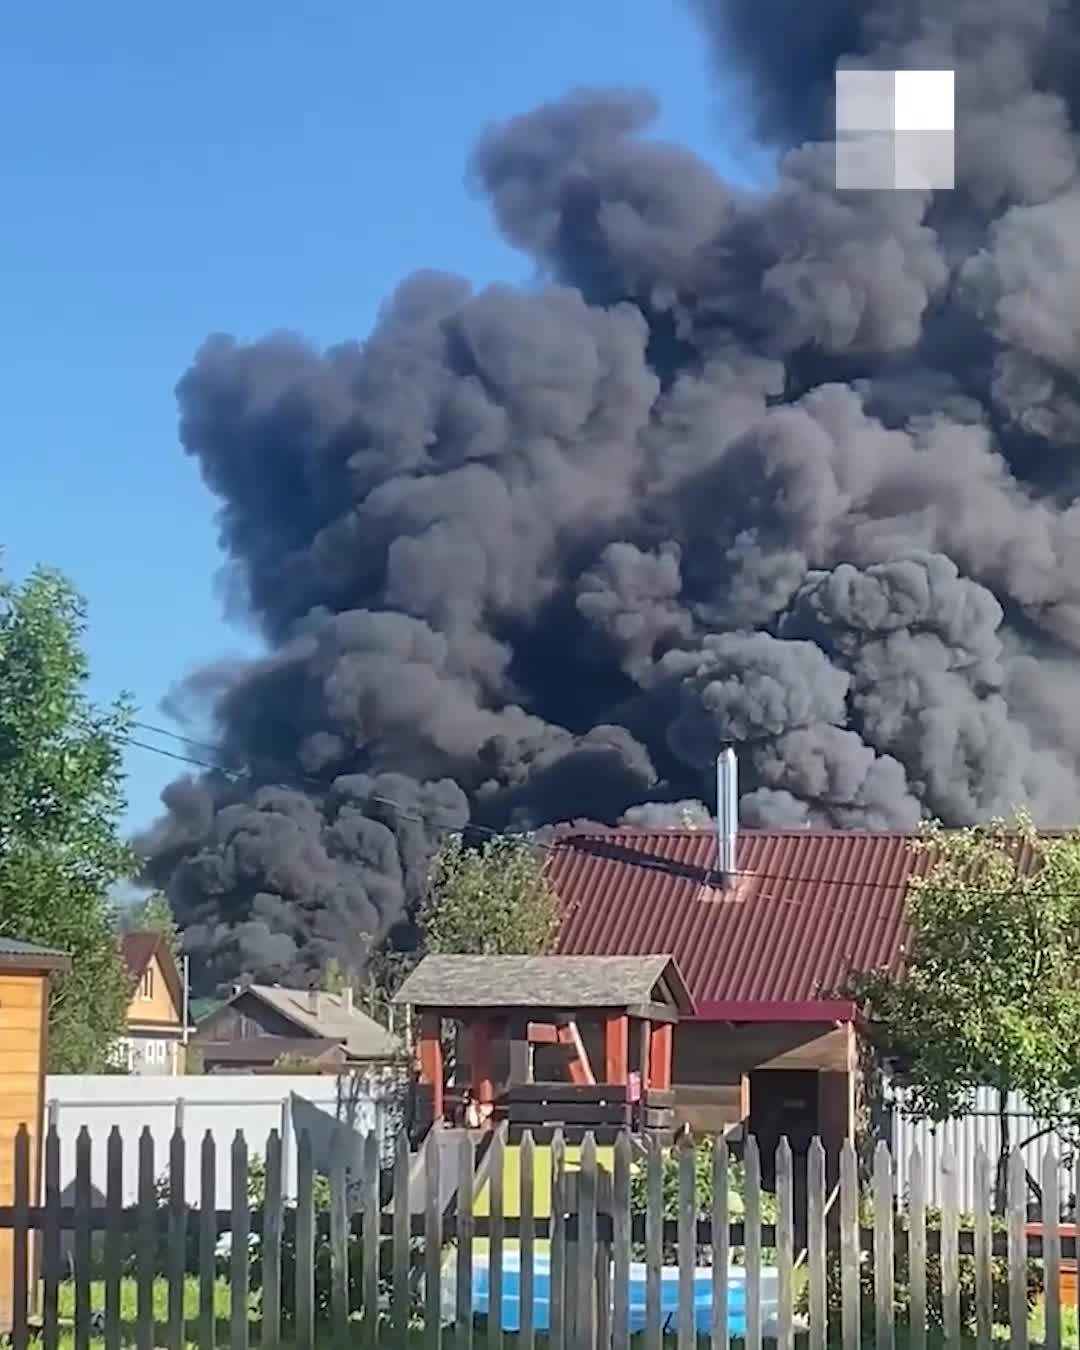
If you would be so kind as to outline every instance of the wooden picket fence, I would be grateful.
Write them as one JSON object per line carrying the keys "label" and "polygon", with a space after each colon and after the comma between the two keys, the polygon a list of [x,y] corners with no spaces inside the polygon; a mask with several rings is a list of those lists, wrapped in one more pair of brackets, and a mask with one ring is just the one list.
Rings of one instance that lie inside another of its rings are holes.
{"label": "wooden picket fence", "polygon": [[[1062,1267],[1077,1255],[1073,1229],[1063,1234],[1055,1207],[1033,1235],[1027,1217],[1028,1177],[1019,1152],[1010,1161],[1005,1229],[990,1220],[991,1161],[978,1158],[980,1205],[971,1228],[961,1228],[954,1164],[945,1159],[943,1212],[928,1216],[923,1161],[912,1155],[910,1196],[897,1206],[889,1151],[878,1146],[869,1193],[860,1187],[855,1150],[843,1148],[837,1188],[827,1186],[825,1151],[816,1139],[798,1176],[786,1140],[776,1153],[775,1222],[764,1223],[760,1155],[752,1137],[741,1147],[743,1217],[736,1221],[728,1145],[713,1140],[710,1204],[697,1195],[696,1144],[689,1136],[677,1142],[677,1199],[665,1194],[664,1157],[653,1144],[637,1162],[629,1135],[616,1139],[611,1173],[598,1165],[594,1137],[588,1134],[572,1163],[559,1131],[552,1141],[552,1218],[534,1215],[537,1146],[527,1131],[519,1154],[520,1203],[504,1196],[504,1135],[496,1133],[483,1164],[490,1181],[485,1215],[473,1213],[477,1163],[473,1142],[461,1136],[452,1179],[440,1177],[442,1149],[426,1149],[422,1206],[410,1201],[411,1156],[405,1136],[397,1140],[392,1168],[380,1168],[379,1142],[373,1133],[362,1144],[363,1165],[350,1172],[356,1140],[341,1127],[334,1138],[321,1191],[308,1133],[299,1136],[295,1202],[283,1200],[281,1136],[271,1131],[262,1154],[265,1184],[261,1204],[251,1203],[252,1157],[241,1131],[231,1143],[231,1205],[217,1209],[215,1140],[208,1132],[199,1145],[201,1205],[185,1203],[188,1142],[179,1128],[171,1139],[164,1196],[149,1130],[138,1141],[138,1204],[123,1206],[123,1140],[115,1127],[106,1141],[105,1204],[93,1204],[91,1135],[84,1129],[77,1139],[73,1205],[61,1203],[59,1137],[50,1129],[44,1147],[44,1205],[31,1206],[29,1137],[21,1130],[15,1144],[15,1204],[0,1210],[0,1229],[12,1232],[14,1292],[13,1347],[21,1350],[40,1335],[45,1350],[59,1346],[61,1285],[73,1285],[75,1350],[103,1335],[107,1350],[260,1345],[263,1350],[403,1346],[414,1336],[429,1350],[505,1345],[499,1316],[475,1326],[473,1298],[474,1239],[488,1239],[489,1307],[503,1309],[503,1256],[513,1242],[519,1253],[520,1331],[514,1334],[524,1350],[620,1350],[631,1343],[631,1261],[645,1265],[644,1350],[660,1350],[669,1335],[681,1350],[707,1342],[712,1350],[727,1350],[734,1338],[729,1311],[729,1262],[740,1251],[745,1272],[745,1324],[737,1329],[749,1350],[775,1335],[779,1350],[793,1350],[797,1333],[807,1335],[809,1350],[856,1350],[872,1330],[877,1350],[895,1350],[898,1330],[894,1299],[898,1255],[905,1255],[911,1320],[902,1329],[913,1350],[927,1347],[930,1297],[938,1298],[945,1345],[962,1346],[960,1256],[975,1262],[976,1346],[990,1350],[994,1261],[1007,1261],[1010,1350],[1028,1347],[1028,1262],[1044,1270],[1047,1350],[1062,1350]],[[533,1322],[538,1242],[549,1243],[550,1326],[540,1333]],[[707,1333],[695,1324],[695,1268],[710,1264],[711,1313]],[[674,1316],[662,1311],[664,1252],[675,1256],[679,1301]],[[762,1321],[762,1282],[766,1253],[776,1274],[776,1323]],[[231,1296],[227,1325],[217,1325],[214,1304],[224,1258]],[[137,1303],[133,1320],[122,1318],[121,1295],[131,1252]],[[455,1271],[452,1316],[444,1316],[442,1283],[449,1244]],[[1057,1197],[1059,1160],[1048,1151],[1040,1180],[1045,1194]],[[632,1171],[644,1168],[647,1200],[644,1214],[631,1207]],[[154,1292],[159,1280],[167,1284],[167,1318],[155,1325]],[[806,1328],[801,1332],[794,1311],[796,1282],[805,1283]],[[197,1317],[186,1321],[185,1290],[193,1279],[199,1290]],[[227,1258],[218,1257],[219,1239],[234,1234]],[[870,1315],[864,1304],[868,1267],[873,1276]],[[928,1288],[928,1273],[940,1269],[940,1291]]]}

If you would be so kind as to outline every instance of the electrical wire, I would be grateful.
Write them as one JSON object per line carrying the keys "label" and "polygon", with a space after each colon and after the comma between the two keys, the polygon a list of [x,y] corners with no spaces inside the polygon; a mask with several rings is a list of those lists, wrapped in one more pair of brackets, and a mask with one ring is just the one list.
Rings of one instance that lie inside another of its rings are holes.
{"label": "electrical wire", "polygon": [[[856,888],[861,892],[868,890],[906,892],[909,881],[918,879],[911,873],[896,882],[853,877],[824,877],[806,874],[776,873],[749,869],[734,872],[735,877],[756,881],[802,885]],[[250,766],[238,768],[157,746],[126,734],[122,739],[127,745],[237,781],[266,786],[271,784],[260,782]],[[461,829],[462,833],[494,839],[507,839],[545,856],[567,841],[556,835],[549,844],[539,843],[524,834],[500,830],[470,822]],[[225,747],[194,739],[153,724],[134,720],[133,727],[227,758]],[[661,869],[664,865],[692,867],[676,859],[649,853],[634,854],[635,850],[627,849],[617,860],[625,865]],[[301,773],[281,775],[275,771],[272,776],[276,785],[300,789],[314,787],[324,792],[333,788],[332,782]],[[400,802],[381,794],[368,794],[366,799],[392,811],[401,818],[432,828],[429,822]],[[794,897],[762,896],[756,897],[794,906],[806,903]],[[1005,897],[1016,893],[1012,887],[986,893]],[[1079,898],[1076,892],[1059,892],[1055,898]],[[693,865],[692,870],[712,875],[716,870]],[[881,922],[893,916],[881,915]]]}

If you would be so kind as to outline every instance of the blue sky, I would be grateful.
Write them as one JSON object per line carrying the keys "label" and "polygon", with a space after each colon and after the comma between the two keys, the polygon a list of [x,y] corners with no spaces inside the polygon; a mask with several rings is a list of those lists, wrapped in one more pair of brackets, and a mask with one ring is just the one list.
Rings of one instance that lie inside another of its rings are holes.
{"label": "blue sky", "polygon": [[[213,500],[177,443],[173,388],[196,348],[211,330],[250,338],[277,327],[295,330],[321,346],[365,333],[383,296],[411,269],[430,266],[459,272],[477,281],[526,279],[529,264],[505,246],[462,179],[466,155],[482,127],[584,83],[646,86],[663,100],[657,134],[692,146],[732,177],[746,177],[750,160],[733,158],[735,137],[724,134],[694,23],[676,0],[557,0],[545,6],[478,0],[462,5],[405,6],[371,0],[322,0],[314,6],[209,0],[113,0],[107,5],[38,0],[0,7],[0,149],[6,207],[0,219],[0,364],[6,450],[0,517],[5,572],[18,577],[39,561],[63,569],[88,598],[94,697],[104,700],[128,689],[147,721],[161,723],[160,702],[174,682],[200,663],[256,648],[253,636],[222,617]],[[180,766],[134,748],[129,753],[129,826],[153,819],[159,791]]]}

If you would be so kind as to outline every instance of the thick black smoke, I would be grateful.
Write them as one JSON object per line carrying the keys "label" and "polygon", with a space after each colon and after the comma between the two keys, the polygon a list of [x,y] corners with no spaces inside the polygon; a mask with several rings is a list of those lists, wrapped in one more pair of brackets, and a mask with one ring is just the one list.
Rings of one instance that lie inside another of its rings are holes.
{"label": "thick black smoke", "polygon": [[[764,194],[733,189],[692,153],[648,139],[652,99],[627,92],[580,92],[487,133],[470,168],[504,235],[537,261],[543,284],[473,290],[457,277],[418,273],[397,288],[367,340],[320,353],[291,337],[210,338],[179,385],[182,439],[222,504],[222,538],[234,579],[269,641],[266,660],[200,681],[227,755],[250,779],[184,781],[166,793],[167,816],[146,840],[152,877],[169,886],[206,984],[244,972],[293,980],[335,953],[362,964],[367,936],[392,928],[418,893],[432,840],[470,818],[503,829],[576,818],[700,823],[718,746],[739,744],[747,824],[907,828],[928,813],[959,825],[1028,805],[1045,824],[1075,822],[1080,804],[1080,476],[1080,184],[1077,179],[1080,0],[696,0],[706,37],[727,69],[741,71],[756,131],[782,153],[777,185]],[[957,69],[957,191],[837,194],[827,138],[836,65]]]}

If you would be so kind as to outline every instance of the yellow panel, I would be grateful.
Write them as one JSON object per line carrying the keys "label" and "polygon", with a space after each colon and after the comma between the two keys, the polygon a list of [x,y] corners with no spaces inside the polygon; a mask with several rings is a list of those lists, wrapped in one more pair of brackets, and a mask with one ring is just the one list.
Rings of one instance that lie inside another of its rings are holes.
{"label": "yellow panel", "polygon": [[136,989],[129,1006],[128,1023],[151,1023],[174,1026],[180,1023],[182,1010],[177,1008],[169,991],[159,959],[155,956],[148,967],[149,981],[149,996],[144,996],[142,981]]}

